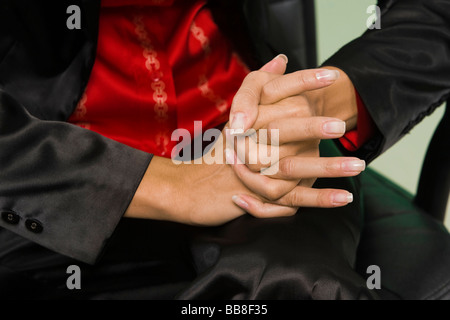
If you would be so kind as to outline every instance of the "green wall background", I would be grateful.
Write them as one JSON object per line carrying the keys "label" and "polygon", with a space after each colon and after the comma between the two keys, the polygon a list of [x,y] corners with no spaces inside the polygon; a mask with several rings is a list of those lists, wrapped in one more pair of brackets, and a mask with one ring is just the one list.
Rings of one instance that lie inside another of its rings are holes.
{"label": "green wall background", "polygon": [[[367,12],[367,8],[371,5],[376,4],[376,0],[315,0],[316,6],[316,10],[318,45],[318,55],[319,63],[325,60],[345,44],[361,35],[367,29],[366,22],[370,16]],[[376,170],[398,184],[411,193],[415,194],[422,164],[427,147],[432,135],[444,112],[444,108],[439,108],[432,115],[426,118],[407,135],[394,146],[370,164],[370,167]],[[450,229],[450,206],[447,206],[446,226]]]}

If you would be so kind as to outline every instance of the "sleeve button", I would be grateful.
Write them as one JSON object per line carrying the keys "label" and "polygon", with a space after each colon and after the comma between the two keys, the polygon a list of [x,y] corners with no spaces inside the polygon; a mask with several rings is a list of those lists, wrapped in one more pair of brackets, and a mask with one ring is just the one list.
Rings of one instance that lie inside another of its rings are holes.
{"label": "sleeve button", "polygon": [[9,224],[14,225],[18,224],[21,217],[14,212],[12,211],[7,210],[9,211],[2,211],[1,216],[3,221],[4,221]]}
{"label": "sleeve button", "polygon": [[32,219],[28,219],[25,221],[25,225],[28,230],[34,233],[40,233],[43,231],[43,227],[41,223],[39,221]]}

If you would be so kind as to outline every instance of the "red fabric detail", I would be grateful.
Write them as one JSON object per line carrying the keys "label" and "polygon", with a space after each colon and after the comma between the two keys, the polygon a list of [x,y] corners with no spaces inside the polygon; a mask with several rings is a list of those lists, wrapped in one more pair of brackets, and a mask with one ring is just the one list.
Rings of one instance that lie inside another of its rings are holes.
{"label": "red fabric detail", "polygon": [[174,1],[175,0],[102,0],[101,2],[101,6],[104,7],[108,7],[127,6],[169,6],[173,5]]}
{"label": "red fabric detail", "polygon": [[340,143],[349,151],[356,151],[365,143],[375,134],[376,127],[361,98],[358,92],[355,90],[358,114],[357,120],[357,124],[356,128],[346,133],[343,137],[339,139]]}
{"label": "red fabric detail", "polygon": [[230,44],[219,31],[209,11],[205,7],[206,0],[121,0],[103,1],[100,15],[97,54],[93,69],[85,92],[69,122],[97,132],[107,137],[141,150],[161,156],[170,157],[173,148],[179,141],[171,141],[173,130],[180,128],[188,130],[194,139],[194,121],[202,121],[203,131],[227,121],[232,99],[249,71],[233,51]]}

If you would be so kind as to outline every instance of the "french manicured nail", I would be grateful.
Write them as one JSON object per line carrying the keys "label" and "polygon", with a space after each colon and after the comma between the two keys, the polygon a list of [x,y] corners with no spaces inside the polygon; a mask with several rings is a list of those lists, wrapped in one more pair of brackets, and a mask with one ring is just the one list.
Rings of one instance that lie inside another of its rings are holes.
{"label": "french manicured nail", "polygon": [[333,200],[332,200],[334,205],[344,205],[353,202],[353,194],[349,193],[337,193],[333,195]]}
{"label": "french manicured nail", "polygon": [[234,158],[234,151],[233,151],[230,149],[226,148],[225,151],[226,163],[229,164],[233,164],[235,163]]}
{"label": "french manicured nail", "polygon": [[276,59],[280,58],[284,59],[286,64],[288,64],[288,60],[289,61],[287,56],[284,54],[280,54],[273,59]]}
{"label": "french manicured nail", "polygon": [[318,80],[329,81],[333,81],[337,80],[340,76],[340,75],[339,71],[335,70],[323,70],[317,73],[316,72],[316,77]]}
{"label": "french manicured nail", "polygon": [[361,172],[366,169],[366,164],[364,160],[351,160],[343,162],[341,167],[344,172],[354,173],[357,172]]}
{"label": "french manicured nail", "polygon": [[231,132],[230,130],[231,135],[237,135],[242,134],[244,133],[245,119],[245,114],[243,113],[239,112],[234,114],[233,119],[230,126]]}
{"label": "french manicured nail", "polygon": [[325,123],[324,122],[323,129],[324,133],[331,135],[342,135],[345,133],[346,129],[346,123],[343,121],[329,121]]}
{"label": "french manicured nail", "polygon": [[249,205],[249,204],[240,197],[236,195],[232,197],[232,200],[235,204],[244,209],[248,209]]}

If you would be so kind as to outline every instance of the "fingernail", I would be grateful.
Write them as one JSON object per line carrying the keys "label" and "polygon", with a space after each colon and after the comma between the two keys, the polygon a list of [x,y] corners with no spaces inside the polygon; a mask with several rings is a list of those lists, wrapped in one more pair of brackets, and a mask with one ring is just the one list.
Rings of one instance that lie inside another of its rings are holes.
{"label": "fingernail", "polygon": [[288,60],[289,61],[287,56],[284,54],[280,54],[278,55],[273,59],[277,59],[280,58],[284,59],[286,64],[288,64]]}
{"label": "fingernail", "polygon": [[340,205],[347,204],[353,202],[353,194],[349,193],[337,193],[333,195],[333,199],[332,201],[334,205]]}
{"label": "fingernail", "polygon": [[230,126],[231,132],[230,130],[231,135],[235,135],[242,134],[244,133],[245,119],[245,114],[240,112],[234,114],[233,119]]}
{"label": "fingernail", "polygon": [[366,164],[364,160],[351,160],[343,162],[341,167],[344,171],[345,172],[351,172],[349,173],[358,172],[363,172],[361,171],[365,170]]}
{"label": "fingernail", "polygon": [[316,72],[316,77],[318,80],[333,81],[337,80],[340,76],[340,75],[339,71],[335,70],[323,70],[317,73]]}
{"label": "fingernail", "polygon": [[234,162],[234,152],[231,150],[227,148],[225,150],[226,163],[229,164],[234,164],[235,160]]}
{"label": "fingernail", "polygon": [[342,135],[345,133],[346,129],[346,123],[343,121],[329,121],[325,123],[324,122],[323,129],[324,133],[331,135]]}
{"label": "fingernail", "polygon": [[232,197],[232,200],[235,204],[244,209],[248,209],[249,206],[250,205],[246,202],[240,197],[236,195]]}

